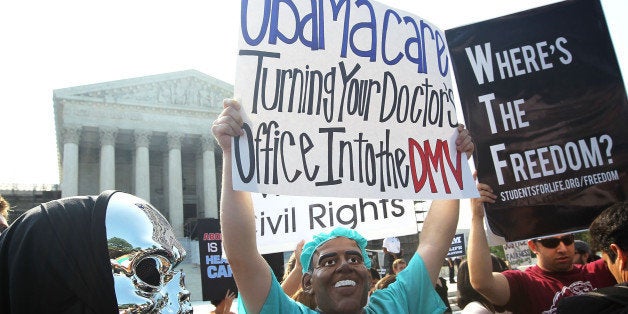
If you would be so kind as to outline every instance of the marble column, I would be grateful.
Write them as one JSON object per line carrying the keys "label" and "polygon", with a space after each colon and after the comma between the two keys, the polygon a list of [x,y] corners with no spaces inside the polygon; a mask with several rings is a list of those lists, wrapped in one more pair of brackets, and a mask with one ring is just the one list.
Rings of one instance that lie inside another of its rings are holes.
{"label": "marble column", "polygon": [[181,154],[181,139],[184,135],[180,133],[175,132],[167,134],[168,150],[168,191],[169,195],[168,199],[169,211],[169,217],[170,223],[174,230],[175,236],[180,238],[184,236],[183,223],[184,225],[183,200],[183,192]]}
{"label": "marble column", "polygon": [[164,216],[169,217],[169,211],[168,207],[169,201],[169,186],[168,163],[168,159],[169,153],[167,149],[163,150],[160,155],[162,164],[161,170],[162,180],[162,187],[163,195],[162,208]]}
{"label": "marble column", "polygon": [[199,141],[199,145],[195,145],[196,149],[195,154],[195,181],[196,203],[196,218],[202,218],[207,217],[205,213],[204,203],[203,182],[203,154],[202,141]]}
{"label": "marble column", "polygon": [[135,195],[145,200],[150,203],[150,175],[149,146],[152,133],[151,131],[143,130],[134,130],[135,146],[136,147],[135,154]]}
{"label": "marble column", "polygon": [[101,149],[100,156],[100,191],[115,189],[115,141],[117,134],[117,128],[109,128],[105,127],[99,129]]}
{"label": "marble column", "polygon": [[81,131],[81,127],[76,126],[74,127],[66,127],[62,129],[63,151],[62,169],[61,188],[62,192],[61,196],[63,197],[78,196],[78,180],[79,158],[79,143]]}
{"label": "marble column", "polygon": [[201,139],[202,143],[202,171],[196,173],[202,173],[203,182],[202,182],[204,218],[219,218],[218,201],[217,196],[216,175],[215,158],[213,149],[214,147],[214,137],[207,135],[203,135]]}

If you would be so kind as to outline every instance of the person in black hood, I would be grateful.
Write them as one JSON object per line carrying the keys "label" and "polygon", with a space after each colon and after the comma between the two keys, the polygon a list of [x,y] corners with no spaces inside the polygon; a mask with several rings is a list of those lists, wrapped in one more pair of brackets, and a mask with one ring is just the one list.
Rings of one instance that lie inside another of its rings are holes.
{"label": "person in black hood", "polygon": [[[175,273],[174,268],[185,256],[185,252],[175,238],[170,226],[157,210],[145,201],[132,195],[117,191],[106,191],[97,196],[78,196],[51,201],[30,209],[12,223],[10,227],[0,236],[0,313],[115,313],[129,311],[136,313],[156,312],[178,306],[178,312],[191,312],[188,290],[180,289],[181,297],[174,298],[174,303],[157,299],[164,291],[172,288],[178,278],[182,288],[183,276]],[[130,285],[125,282],[133,282],[137,287]]]}

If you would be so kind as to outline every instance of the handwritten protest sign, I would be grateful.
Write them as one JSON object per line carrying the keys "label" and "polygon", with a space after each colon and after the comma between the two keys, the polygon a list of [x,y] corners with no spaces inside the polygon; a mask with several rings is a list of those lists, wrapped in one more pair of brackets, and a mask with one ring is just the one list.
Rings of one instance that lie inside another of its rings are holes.
{"label": "handwritten protest sign", "polygon": [[261,254],[290,251],[294,250],[297,243],[301,240],[311,240],[313,235],[322,232],[329,232],[334,228],[340,226],[357,230],[361,234],[368,240],[381,239],[390,236],[400,236],[418,233],[413,201],[396,199],[360,199],[308,197],[267,195],[252,193],[256,219],[257,245]]}
{"label": "handwritten protest sign", "polygon": [[424,19],[371,1],[258,1],[241,1],[241,25],[235,89],[235,96],[242,103],[245,116],[244,136],[235,138],[233,153],[233,180],[235,189],[274,194],[316,196],[413,199],[422,198],[457,198],[477,194],[466,158],[454,150],[457,120],[447,45],[442,31]]}
{"label": "handwritten protest sign", "polygon": [[503,245],[506,260],[509,261],[510,267],[513,269],[523,266],[527,266],[532,264],[531,253],[526,241],[517,241],[513,242],[509,242]]}
{"label": "handwritten protest sign", "polygon": [[475,161],[479,180],[490,185],[498,197],[496,204],[487,204],[487,219],[493,232],[511,241],[564,232],[585,229],[595,216],[611,203],[624,199],[628,189],[628,129],[625,125],[628,117],[628,106],[624,85],[599,1],[567,1],[446,31],[465,119],[476,143]]}

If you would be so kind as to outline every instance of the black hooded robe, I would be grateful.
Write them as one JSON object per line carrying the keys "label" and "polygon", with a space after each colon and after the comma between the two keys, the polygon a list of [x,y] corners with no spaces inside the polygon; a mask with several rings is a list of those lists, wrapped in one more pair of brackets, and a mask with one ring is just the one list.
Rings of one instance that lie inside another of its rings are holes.
{"label": "black hooded robe", "polygon": [[118,308],[106,239],[105,221],[107,204],[110,197],[116,191],[107,191],[98,196],[71,197],[48,202],[31,209],[18,218],[0,237],[0,313],[118,313]]}

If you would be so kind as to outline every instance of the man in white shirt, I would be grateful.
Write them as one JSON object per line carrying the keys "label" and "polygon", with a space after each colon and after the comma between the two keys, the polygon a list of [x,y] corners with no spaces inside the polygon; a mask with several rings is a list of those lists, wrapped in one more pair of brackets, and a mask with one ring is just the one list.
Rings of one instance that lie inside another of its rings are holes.
{"label": "man in white shirt", "polygon": [[384,238],[382,246],[385,256],[385,260],[387,272],[389,274],[393,274],[393,269],[392,265],[395,259],[402,258],[402,251],[400,242],[397,237]]}

